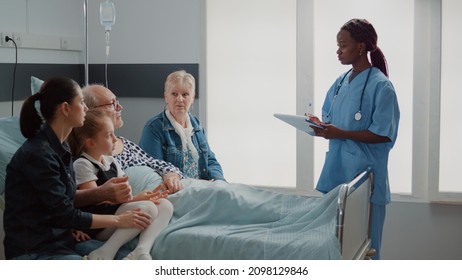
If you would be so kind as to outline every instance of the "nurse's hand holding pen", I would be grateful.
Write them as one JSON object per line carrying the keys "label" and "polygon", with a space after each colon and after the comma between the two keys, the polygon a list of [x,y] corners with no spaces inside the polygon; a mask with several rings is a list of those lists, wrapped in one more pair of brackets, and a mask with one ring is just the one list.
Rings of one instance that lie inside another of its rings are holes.
{"label": "nurse's hand holding pen", "polygon": [[321,127],[310,125],[310,127],[314,130],[315,134],[315,136],[323,137],[326,139],[330,139],[339,138],[341,130],[334,126],[326,123],[323,123],[318,117],[308,113],[304,114],[309,118],[310,121],[320,126],[322,126]]}
{"label": "nurse's hand holding pen", "polygon": [[326,139],[333,139],[342,138],[341,136],[344,131],[340,129],[333,125],[329,124],[322,123],[322,124],[324,128],[320,128],[315,126],[310,126],[314,131],[316,136],[322,137]]}

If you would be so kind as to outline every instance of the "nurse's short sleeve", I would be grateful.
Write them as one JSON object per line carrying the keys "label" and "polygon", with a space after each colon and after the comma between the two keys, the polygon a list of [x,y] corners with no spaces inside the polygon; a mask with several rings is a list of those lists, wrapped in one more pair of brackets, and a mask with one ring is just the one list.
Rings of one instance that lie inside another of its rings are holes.
{"label": "nurse's short sleeve", "polygon": [[397,135],[398,128],[400,115],[399,108],[395,91],[391,82],[387,81],[377,85],[377,89],[374,100],[374,111],[372,115],[372,123],[369,128],[370,131],[378,135],[387,137],[394,143],[396,139]]}

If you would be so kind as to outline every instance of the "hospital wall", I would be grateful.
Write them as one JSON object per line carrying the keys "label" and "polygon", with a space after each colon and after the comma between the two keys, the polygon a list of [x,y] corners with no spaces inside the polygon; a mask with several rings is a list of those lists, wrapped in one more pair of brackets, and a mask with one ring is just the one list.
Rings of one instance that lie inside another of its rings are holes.
{"label": "hospital wall", "polygon": [[[198,90],[199,97],[194,106],[194,111],[206,125],[206,116],[203,114],[207,96],[205,78],[205,0],[140,0],[132,1],[112,0],[116,6],[116,21],[110,33],[110,47],[108,72],[111,73],[111,64],[127,65],[134,66],[137,70],[139,65],[195,65],[198,72]],[[462,206],[411,201],[399,197],[388,206],[383,239],[383,247],[382,258],[387,259],[462,259]],[[66,50],[59,47],[41,48],[19,48],[18,55],[19,69],[26,64],[61,64],[71,67],[77,66],[81,70],[85,63],[85,54],[83,1],[70,0],[54,1],[0,0],[0,32],[14,32],[40,35],[37,41],[49,38],[80,38],[81,45],[80,50]],[[133,83],[133,90],[115,93],[122,96],[120,101],[124,107],[123,115],[125,123],[119,134],[137,142],[144,123],[150,116],[159,112],[164,108],[164,102],[158,89],[143,89],[159,97],[139,96],[137,85]],[[88,10],[88,56],[90,65],[100,65],[106,62],[104,28],[99,23],[99,1],[90,0]],[[7,67],[0,67],[1,75],[12,77],[15,53],[13,47],[0,47],[0,64]],[[11,80],[1,80],[1,95],[9,97],[12,84]],[[3,100],[0,104],[0,116],[10,116],[11,103]],[[29,80],[21,79],[16,86],[26,92],[29,88]],[[14,114],[19,115],[21,98],[14,103]],[[108,79],[109,87],[118,81]],[[78,72],[79,79],[83,79],[82,73]],[[127,77],[138,73],[126,73]],[[23,96],[29,93],[14,93]]]}
{"label": "hospital wall", "polygon": [[[84,0],[51,1],[3,0],[0,3],[0,31],[4,34],[18,33],[24,35],[23,46],[18,48],[18,61],[15,94],[14,114],[19,114],[21,102],[29,93],[28,74],[38,64],[61,64],[65,72],[71,67],[80,66],[75,78],[84,85],[84,64],[88,55],[89,82],[105,83],[104,63],[108,60],[108,84],[120,98],[124,106],[125,124],[118,133],[137,141],[145,120],[163,110],[165,102],[160,98],[151,98],[162,96],[163,80],[167,71],[183,68],[197,75],[203,40],[197,36],[201,31],[201,19],[202,6],[201,1],[154,1],[138,0],[133,2],[121,1],[114,1],[116,8],[116,21],[110,33],[109,53],[106,57],[106,42],[104,30],[100,23],[99,10],[99,1],[88,1],[88,26],[84,20]],[[11,114],[11,104],[4,100],[10,100],[15,56],[14,47],[0,47],[0,64],[7,64],[0,68],[4,78],[0,78],[0,115],[6,116]],[[64,38],[79,46],[70,46],[81,51],[61,48],[59,40]],[[88,53],[83,52],[87,43],[83,38],[86,25],[88,32]],[[117,71],[125,65],[130,75]],[[196,102],[193,108],[194,113],[198,112],[200,102]],[[146,68],[154,70],[148,74]],[[36,73],[39,78],[47,78]],[[198,89],[201,88],[198,77]],[[79,42],[74,42],[75,37]]]}

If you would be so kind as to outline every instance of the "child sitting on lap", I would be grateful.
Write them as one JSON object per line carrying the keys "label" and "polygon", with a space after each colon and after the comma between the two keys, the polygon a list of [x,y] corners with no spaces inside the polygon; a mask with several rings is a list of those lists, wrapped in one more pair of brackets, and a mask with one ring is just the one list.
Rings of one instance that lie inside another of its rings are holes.
{"label": "child sitting on lap", "polygon": [[[123,259],[152,259],[150,251],[158,235],[168,224],[172,216],[173,210],[172,204],[164,198],[168,195],[168,191],[161,192],[156,188],[153,192],[145,191],[135,196],[132,200],[125,203],[116,205],[109,203],[103,203],[81,208],[85,211],[98,214],[118,214],[129,210],[140,209],[148,213],[153,217],[151,223],[146,229],[142,230],[135,228],[110,228],[86,231],[91,238],[106,241],[101,247],[93,251],[88,255],[88,259],[113,259],[121,246],[134,238],[139,234],[139,241],[136,248]],[[117,161],[111,154],[117,140],[114,134],[114,127],[112,119],[102,111],[91,110],[86,113],[84,125],[72,131],[69,140],[73,155],[78,157],[74,162],[75,176],[78,189],[83,189],[97,188],[113,177],[121,177],[125,175]],[[83,233],[79,233],[80,238]],[[86,234],[82,235],[88,238]]]}

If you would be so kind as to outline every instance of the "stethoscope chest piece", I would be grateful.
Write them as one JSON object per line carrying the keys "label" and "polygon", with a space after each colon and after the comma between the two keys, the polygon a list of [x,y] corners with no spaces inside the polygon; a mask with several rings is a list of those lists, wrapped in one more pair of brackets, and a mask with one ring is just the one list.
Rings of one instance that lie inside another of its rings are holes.
{"label": "stethoscope chest piece", "polygon": [[355,113],[354,118],[356,121],[360,121],[362,117],[361,111],[362,107],[364,93],[369,79],[372,68],[373,67],[370,67],[368,72],[367,77],[362,90],[360,100],[359,109],[357,113]]}

